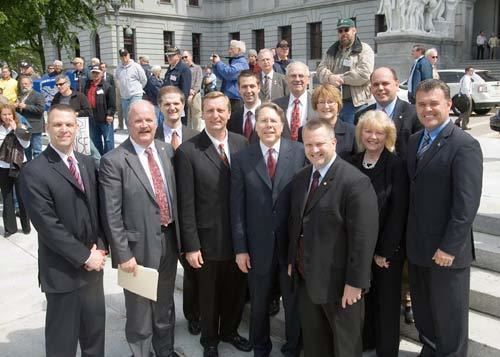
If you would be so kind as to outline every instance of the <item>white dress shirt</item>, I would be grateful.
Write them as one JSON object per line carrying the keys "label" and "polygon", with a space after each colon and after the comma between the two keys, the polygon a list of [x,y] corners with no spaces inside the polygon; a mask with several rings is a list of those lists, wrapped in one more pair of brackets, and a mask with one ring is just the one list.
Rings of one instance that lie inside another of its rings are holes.
{"label": "white dress shirt", "polygon": [[[299,99],[299,103],[300,113],[301,117],[300,126],[303,126],[306,122],[307,121],[308,101],[307,91],[306,91],[297,99]],[[294,95],[290,93],[289,100],[288,108],[287,109],[286,116],[288,123],[288,124],[291,129],[291,122],[293,109],[295,105],[294,103],[295,97]]]}
{"label": "white dress shirt", "polygon": [[164,137],[165,142],[170,144],[172,139],[172,135],[174,131],[177,133],[179,139],[179,143],[182,143],[182,125],[179,125],[179,127],[174,129],[175,128],[172,128],[166,124],[166,121],[164,121],[163,126]]}
{"label": "white dress shirt", "polygon": [[251,118],[252,128],[254,131],[256,121],[256,117],[255,114],[258,107],[260,107],[262,101],[258,100],[255,105],[251,108],[248,108],[245,104],[244,107],[243,118],[242,127],[242,131],[244,134],[246,120],[247,116],[247,113],[250,112],[252,113]]}
{"label": "white dress shirt", "polygon": [[[267,162],[270,148],[267,146],[261,141],[259,141],[259,143],[261,150],[266,165],[267,167]],[[276,163],[277,163],[279,155],[280,146],[281,140],[279,140],[272,146],[273,152],[273,158],[274,158]]]}
{"label": "white dress shirt", "polygon": [[224,141],[220,141],[212,136],[210,134],[206,129],[205,131],[206,133],[210,139],[215,148],[217,153],[220,154],[219,145],[219,144],[223,144],[225,154],[230,165],[231,162],[230,151],[230,150],[228,142],[228,132],[226,129]]}

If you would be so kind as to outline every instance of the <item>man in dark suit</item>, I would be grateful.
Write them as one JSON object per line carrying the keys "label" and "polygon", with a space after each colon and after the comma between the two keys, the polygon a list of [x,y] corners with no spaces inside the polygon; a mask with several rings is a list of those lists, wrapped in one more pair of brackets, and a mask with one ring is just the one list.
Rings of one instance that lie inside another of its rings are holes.
{"label": "man in dark suit", "polygon": [[303,134],[306,156],[312,164],[298,173],[292,181],[289,226],[290,247],[289,252],[289,271],[298,290],[299,312],[302,329],[305,357],[330,356],[345,356],[362,357],[362,329],[364,310],[363,290],[369,288],[372,257],[377,239],[378,225],[377,199],[369,178],[335,154],[335,134],[330,122],[322,119],[316,119],[306,122]]}
{"label": "man in dark suit", "polygon": [[[198,134],[199,132],[186,126],[181,124],[181,117],[185,102],[185,96],[179,88],[172,86],[167,86],[160,89],[158,97],[158,103],[164,118],[163,124],[157,128],[155,138],[170,143],[175,151],[182,142],[188,140]],[[199,300],[197,276],[194,269],[187,262],[184,255],[181,255],[180,261],[184,269],[183,282],[183,310],[185,318],[188,320],[188,329],[191,334],[196,335],[200,333],[200,323]]]}
{"label": "man in dark suit", "polygon": [[127,341],[134,356],[146,357],[151,355],[171,357],[178,355],[174,350],[174,330],[175,320],[174,293],[179,240],[175,178],[171,163],[173,152],[171,146],[154,138],[157,122],[153,105],[144,99],[131,104],[128,119],[129,138],[118,147],[105,155],[101,160],[99,172],[101,215],[105,221],[105,229],[111,248],[113,266],[129,273],[136,272],[139,265],[155,269],[159,272],[157,302],[153,301],[124,289],[127,322],[125,332]]}
{"label": "man in dark suit", "polygon": [[422,45],[414,45],[411,51],[411,55],[414,59],[414,62],[410,71],[408,82],[408,98],[411,104],[415,104],[415,97],[416,89],[419,83],[424,80],[433,78],[432,66],[428,59],[425,56],[425,47]]}
{"label": "man in dark suit", "polygon": [[470,275],[470,265],[474,257],[474,246],[472,234],[472,224],[479,206],[482,186],[483,157],[479,143],[468,134],[459,129],[449,120],[449,111],[452,105],[449,87],[443,82],[432,79],[420,83],[416,92],[417,113],[424,129],[411,136],[408,147],[408,170],[410,181],[410,201],[407,228],[407,251],[409,266],[410,287],[415,321],[423,345],[421,356],[467,356],[468,340],[468,322]]}
{"label": "man in dark suit", "polygon": [[276,99],[288,95],[288,91],[286,81],[284,75],[273,70],[274,58],[271,50],[266,48],[259,50],[258,59],[258,63],[262,70],[260,76],[259,74],[261,90],[259,94],[260,99],[264,102]]}
{"label": "man in dark suit", "polygon": [[73,145],[77,130],[76,113],[69,105],[60,104],[52,107],[48,112],[47,132],[50,138],[50,143],[46,150],[37,158],[31,161],[21,172],[22,195],[31,220],[38,233],[39,280],[42,290],[46,294],[47,306],[45,332],[46,356],[76,356],[78,342],[84,356],[104,356],[105,324],[105,307],[102,270],[104,266],[106,254],[106,242],[102,233],[98,210],[97,168],[91,158],[73,151]]}
{"label": "man in dark suit", "polygon": [[289,277],[287,273],[288,235],[287,227],[290,199],[290,182],[295,174],[302,168],[305,162],[304,149],[301,144],[280,138],[285,119],[283,111],[274,103],[264,103],[257,111],[256,130],[260,140],[234,156],[231,177],[231,223],[236,261],[241,271],[248,274],[251,303],[250,337],[254,348],[254,356],[269,356],[272,348],[270,337],[269,302],[277,276],[282,293],[285,311],[286,344],[281,348],[286,356],[300,356],[300,327],[297,308],[296,294],[291,291]]}
{"label": "man in dark suit", "polygon": [[280,106],[285,113],[287,121],[282,134],[283,138],[290,138],[294,141],[298,141],[298,136],[299,128],[305,124],[307,120],[317,117],[317,114],[313,111],[311,103],[311,96],[307,90],[310,74],[308,66],[301,62],[296,61],[289,64],[287,68],[286,79],[290,95],[275,99],[273,102]]}
{"label": "man in dark suit", "polygon": [[103,79],[108,82],[111,87],[115,88],[115,83],[114,76],[110,73],[107,72],[107,64],[103,62],[102,61],[99,65],[99,67],[103,74]]}
{"label": "man in dark suit", "polygon": [[260,85],[258,75],[250,70],[243,70],[238,77],[238,90],[244,105],[232,112],[226,128],[232,132],[245,136],[249,142],[253,143],[259,140],[258,136],[255,130],[255,123],[256,119],[255,115],[256,111],[261,104],[261,100],[259,99]]}
{"label": "man in dark suit", "polygon": [[42,151],[42,139],[41,139],[44,123],[43,115],[45,110],[45,100],[43,95],[33,90],[32,77],[23,76],[19,81],[21,92],[16,105],[16,111],[25,116],[31,126],[31,142],[29,147],[25,150],[26,158],[28,161],[39,156]]}
{"label": "man in dark suit", "polygon": [[416,132],[422,128],[417,116],[416,111],[414,106],[398,98],[397,93],[399,86],[399,81],[393,68],[385,67],[381,67],[374,70],[370,78],[371,83],[370,90],[376,102],[359,112],[355,113],[355,125],[363,114],[370,110],[380,110],[385,112],[393,120],[396,127],[397,138],[396,139],[395,151],[400,158],[406,161],[407,153],[407,146],[410,135]]}
{"label": "man in dark suit", "polygon": [[182,244],[182,248],[190,265],[195,268],[198,279],[201,319],[201,343],[204,348],[204,357],[218,356],[217,346],[220,341],[229,342],[241,351],[251,351],[251,345],[247,340],[239,335],[237,330],[240,323],[246,294],[246,276],[239,270],[234,258],[234,253],[231,235],[229,199],[230,183],[230,168],[232,156],[247,146],[247,141],[244,137],[227,131],[226,125],[230,115],[230,101],[222,92],[211,92],[204,96],[202,104],[205,129],[200,134],[181,144],[174,158],[176,171],[179,197],[179,210]]}

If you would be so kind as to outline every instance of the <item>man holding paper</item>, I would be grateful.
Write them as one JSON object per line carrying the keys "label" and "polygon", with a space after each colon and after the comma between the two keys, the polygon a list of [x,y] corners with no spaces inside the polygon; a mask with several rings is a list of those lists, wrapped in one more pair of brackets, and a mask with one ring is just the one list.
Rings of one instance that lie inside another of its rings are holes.
{"label": "man holding paper", "polygon": [[38,233],[38,242],[39,280],[42,290],[46,294],[47,306],[45,332],[46,356],[75,356],[79,341],[83,356],[104,356],[105,325],[105,307],[102,270],[105,262],[107,244],[102,233],[98,210],[97,181],[97,169],[92,158],[72,150],[77,130],[76,112],[68,105],[58,103],[48,111],[47,132],[50,138],[50,145],[21,171],[22,196],[30,218]]}
{"label": "man holding paper", "polygon": [[101,198],[101,214],[105,222],[106,235],[110,242],[113,266],[129,273],[137,273],[138,265],[159,270],[156,302],[124,289],[127,320],[125,330],[127,340],[134,357],[147,357],[154,355],[161,357],[177,356],[173,349],[174,341],[175,310],[173,297],[175,282],[179,242],[175,180],[171,160],[173,153],[171,145],[154,139],[157,123],[153,105],[149,102],[141,100],[131,104],[128,119],[129,138],[118,147],[105,155],[101,160],[99,177]]}

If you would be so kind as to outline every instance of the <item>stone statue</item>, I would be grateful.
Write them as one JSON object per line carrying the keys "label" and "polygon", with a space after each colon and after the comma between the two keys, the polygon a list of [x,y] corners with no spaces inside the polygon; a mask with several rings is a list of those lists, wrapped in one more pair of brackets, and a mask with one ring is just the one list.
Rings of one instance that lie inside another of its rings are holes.
{"label": "stone statue", "polygon": [[377,14],[384,14],[385,16],[386,23],[387,27],[387,32],[392,32],[393,28],[393,15],[394,13],[394,18],[397,18],[399,14],[397,13],[398,11],[396,8],[395,4],[395,0],[381,0],[380,3],[379,10],[378,8]]}

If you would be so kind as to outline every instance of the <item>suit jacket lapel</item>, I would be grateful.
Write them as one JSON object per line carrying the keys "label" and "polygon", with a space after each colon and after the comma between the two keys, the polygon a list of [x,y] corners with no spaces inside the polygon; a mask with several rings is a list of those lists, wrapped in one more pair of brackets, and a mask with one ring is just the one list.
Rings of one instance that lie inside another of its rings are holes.
{"label": "suit jacket lapel", "polygon": [[[61,175],[75,187],[78,191],[82,192],[80,186],[74,177],[69,170],[69,169],[56,151],[49,145],[48,150],[48,156],[49,162],[51,162],[55,171]],[[87,183],[88,185],[88,180]]]}
{"label": "suit jacket lapel", "polygon": [[395,124],[396,128],[396,133],[399,133],[401,128],[403,119],[402,104],[401,100],[398,98],[396,102],[394,110],[392,116],[392,118]]}
{"label": "suit jacket lapel", "polygon": [[266,164],[265,159],[262,154],[261,150],[260,145],[256,143],[257,144],[252,144],[250,151],[249,151],[251,162],[252,167],[254,167],[257,173],[262,180],[268,187],[272,191],[272,183],[269,176]]}
{"label": "suit jacket lapel", "polygon": [[144,169],[130,139],[128,139],[122,144],[125,151],[125,159],[130,167],[146,190],[151,197],[156,201],[156,197],[150,182]]}
{"label": "suit jacket lapel", "polygon": [[165,150],[165,146],[160,146],[155,143],[155,146],[157,150],[158,154],[159,157],[162,164],[168,189],[172,200],[176,197],[175,192],[175,185],[173,176],[171,170],[166,169],[171,167],[171,164],[169,159]]}
{"label": "suit jacket lapel", "polygon": [[288,161],[291,160],[291,146],[287,140],[281,140],[280,149],[277,162],[273,186],[273,204],[276,202],[278,195],[281,190],[280,184],[283,177],[284,177],[290,166]]}
{"label": "suit jacket lapel", "polygon": [[412,178],[415,176],[417,163],[416,156],[418,148],[418,145],[420,141],[423,134],[423,130],[414,135],[414,136],[410,137],[408,144],[408,172],[410,177]]}
{"label": "suit jacket lapel", "polygon": [[424,154],[420,160],[417,163],[415,175],[418,175],[422,170],[438,153],[445,145],[447,141],[447,137],[450,135],[454,128],[454,124],[450,121],[442,130],[439,135],[435,138],[430,147]]}
{"label": "suit jacket lapel", "polygon": [[[306,215],[317,203],[326,193],[332,186],[332,181],[335,176],[336,167],[338,163],[338,156],[326,174],[324,178],[320,182],[318,187],[314,193],[308,206],[304,208],[304,215]],[[307,194],[306,199],[307,201]]]}
{"label": "suit jacket lapel", "polygon": [[[205,154],[213,163],[219,170],[225,170],[227,169],[220,157],[219,154],[207,134],[205,130],[200,134],[200,147],[204,152]],[[231,150],[231,145],[230,147],[230,152]]]}

